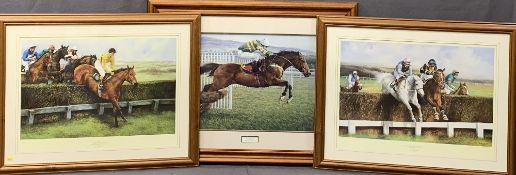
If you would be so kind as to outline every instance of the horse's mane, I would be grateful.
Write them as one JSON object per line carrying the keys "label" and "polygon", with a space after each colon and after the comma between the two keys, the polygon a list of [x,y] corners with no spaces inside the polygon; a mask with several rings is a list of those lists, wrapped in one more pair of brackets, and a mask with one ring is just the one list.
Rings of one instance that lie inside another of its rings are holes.
{"label": "horse's mane", "polygon": [[130,69],[132,68],[122,67],[124,68],[120,68],[113,71],[115,73],[116,73]]}
{"label": "horse's mane", "polygon": [[96,55],[85,55],[80,58],[83,59],[87,57],[91,57],[96,58]]}

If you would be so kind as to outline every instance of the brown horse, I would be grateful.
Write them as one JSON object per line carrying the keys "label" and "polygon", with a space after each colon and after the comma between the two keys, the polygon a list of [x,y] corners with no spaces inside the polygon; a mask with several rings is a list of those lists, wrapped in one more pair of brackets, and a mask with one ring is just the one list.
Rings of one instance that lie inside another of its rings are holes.
{"label": "brown horse", "polygon": [[445,88],[444,87],[444,73],[445,69],[438,69],[433,75],[433,77],[426,82],[423,87],[424,93],[424,97],[425,101],[429,103],[431,105],[434,112],[434,118],[435,120],[439,120],[440,115],[442,115],[443,120],[448,120],[448,119],[442,106],[441,89]]}
{"label": "brown horse", "polygon": [[113,106],[113,112],[115,123],[115,127],[118,127],[118,123],[117,114],[124,120],[122,121],[127,121],[123,114],[120,106],[118,102],[121,88],[123,83],[126,81],[136,86],[138,85],[135,75],[134,67],[123,68],[115,70],[113,75],[108,78],[104,83],[103,90],[99,91],[99,85],[97,81],[93,77],[94,74],[98,72],[94,67],[88,64],[80,64],[74,71],[74,80],[76,84],[82,85],[86,85],[90,91],[94,93],[102,99],[110,101]]}
{"label": "brown horse", "polygon": [[40,57],[40,58],[30,65],[28,71],[27,71],[25,76],[27,77],[28,83],[44,83],[48,82],[49,79],[48,74],[48,65],[50,64],[52,57],[53,54],[49,52],[50,53],[46,53]]}
{"label": "brown horse", "polygon": [[[203,92],[214,92],[227,87],[233,84],[238,84],[250,87],[261,87],[278,86],[285,87],[280,97],[280,100],[284,98],[288,89],[289,95],[287,103],[291,101],[293,96],[292,93],[292,87],[287,80],[282,80],[283,72],[292,65],[301,72],[302,72],[305,77],[311,76],[308,66],[303,55],[299,52],[295,51],[282,51],[270,57],[268,61],[269,64],[265,63],[267,61],[261,60],[261,63],[269,65],[264,68],[260,74],[250,74],[244,72],[240,64],[236,64],[232,63],[224,64],[211,63],[200,66],[201,74],[208,72],[210,72],[209,76],[213,76],[213,84],[204,85]],[[208,107],[210,104],[204,104],[200,108]],[[248,64],[257,64],[252,63]]]}
{"label": "brown horse", "polygon": [[71,82],[74,78],[73,76],[75,68],[82,64],[86,64],[94,66],[95,63],[97,59],[96,55],[87,55],[77,59],[71,59],[69,64],[66,65],[65,68],[60,71],[64,82]]}
{"label": "brown horse", "polygon": [[465,82],[460,82],[458,89],[451,94],[456,95],[469,95],[469,90],[468,92],[467,86]]}
{"label": "brown horse", "polygon": [[361,87],[359,80],[356,80],[352,87],[348,89],[347,87],[343,87],[341,86],[340,88],[342,93],[343,92],[358,92],[362,89],[362,85]]}

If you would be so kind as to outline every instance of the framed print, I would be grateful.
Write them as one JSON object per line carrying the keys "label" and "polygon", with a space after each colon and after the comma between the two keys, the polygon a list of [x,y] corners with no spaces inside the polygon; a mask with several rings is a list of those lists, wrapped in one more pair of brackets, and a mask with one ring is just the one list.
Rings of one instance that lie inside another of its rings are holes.
{"label": "framed print", "polygon": [[515,119],[514,103],[516,99],[515,91],[516,51],[516,24],[477,23],[450,21],[434,21],[399,19],[322,17],[318,18],[318,61],[316,74],[325,76],[317,80],[317,110],[315,152],[314,166],[319,168],[371,170],[400,173],[437,174],[515,174],[514,147]]}
{"label": "framed print", "polygon": [[356,14],[356,3],[327,3],[252,1],[157,1],[151,0],[149,6],[151,12],[182,14],[201,14],[201,53],[199,57],[201,102],[200,111],[200,162],[238,163],[301,164],[311,165],[313,161],[313,125],[315,106],[315,90],[316,36],[316,14],[327,14],[344,16]]}
{"label": "framed print", "polygon": [[198,15],[132,14],[128,15],[10,15],[0,17],[2,35],[1,88],[2,95],[0,135],[0,173],[25,173],[163,167],[178,166],[198,166],[198,108],[191,108],[198,105],[198,93],[190,89],[198,84],[197,68],[191,68],[191,59],[198,56],[200,20]]}

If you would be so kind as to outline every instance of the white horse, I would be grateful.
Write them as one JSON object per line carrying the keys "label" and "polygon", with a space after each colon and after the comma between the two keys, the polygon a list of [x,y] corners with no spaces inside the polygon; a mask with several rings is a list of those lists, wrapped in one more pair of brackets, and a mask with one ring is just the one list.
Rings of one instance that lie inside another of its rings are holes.
{"label": "white horse", "polygon": [[423,83],[422,79],[416,75],[412,75],[402,79],[398,84],[395,91],[390,85],[395,79],[394,75],[387,73],[380,73],[375,75],[377,79],[382,86],[382,92],[385,94],[389,94],[393,96],[397,100],[404,104],[408,108],[412,121],[416,123],[416,119],[413,114],[411,104],[412,104],[418,109],[418,113],[419,121],[421,122],[423,121],[422,117],[421,106],[418,101],[417,94],[418,94],[422,97],[424,96]]}

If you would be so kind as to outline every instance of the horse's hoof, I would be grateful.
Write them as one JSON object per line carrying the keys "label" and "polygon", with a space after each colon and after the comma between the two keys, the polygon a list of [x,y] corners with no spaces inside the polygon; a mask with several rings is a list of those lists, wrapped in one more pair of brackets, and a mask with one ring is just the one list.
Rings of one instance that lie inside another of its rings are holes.
{"label": "horse's hoof", "polygon": [[443,115],[443,120],[448,121],[449,120],[446,115]]}
{"label": "horse's hoof", "polygon": [[421,116],[419,119],[420,122],[423,122],[423,118]]}
{"label": "horse's hoof", "polygon": [[287,103],[290,103],[293,99],[293,97],[292,97],[288,99]]}
{"label": "horse's hoof", "polygon": [[434,114],[434,118],[435,120],[439,120],[439,114]]}
{"label": "horse's hoof", "polygon": [[282,96],[280,97],[280,101],[286,100],[285,99],[285,97],[287,96]]}

